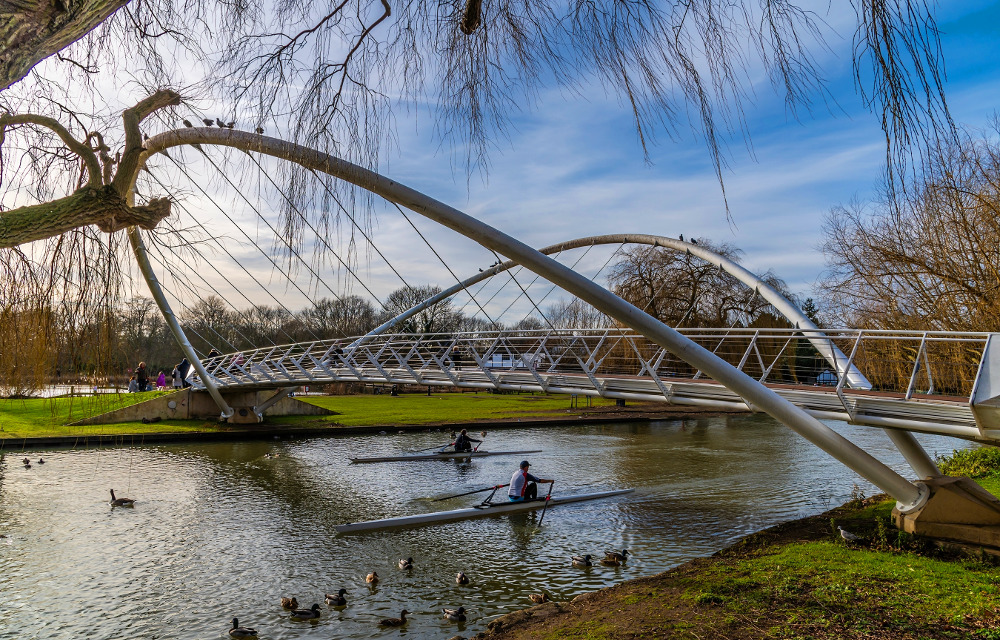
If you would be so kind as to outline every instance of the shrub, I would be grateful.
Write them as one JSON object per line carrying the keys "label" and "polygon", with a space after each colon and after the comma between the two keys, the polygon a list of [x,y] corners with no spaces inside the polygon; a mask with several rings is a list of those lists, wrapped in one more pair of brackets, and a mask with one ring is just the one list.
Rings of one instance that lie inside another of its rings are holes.
{"label": "shrub", "polygon": [[944,474],[954,476],[966,476],[972,478],[977,478],[993,476],[1000,472],[1000,448],[985,446],[980,448],[963,450],[953,450],[951,455],[938,458],[938,466]]}

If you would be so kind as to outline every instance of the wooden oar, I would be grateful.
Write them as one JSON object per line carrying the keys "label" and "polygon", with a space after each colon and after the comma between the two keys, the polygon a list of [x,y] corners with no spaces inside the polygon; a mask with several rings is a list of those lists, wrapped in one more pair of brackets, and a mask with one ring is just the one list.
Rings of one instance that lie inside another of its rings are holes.
{"label": "wooden oar", "polygon": [[554,483],[554,479],[550,484],[550,487],[545,499],[545,504],[543,507],[542,513],[539,520],[538,525],[540,527],[544,518],[551,494]]}
{"label": "wooden oar", "polygon": [[467,492],[450,496],[439,498],[431,501],[441,501],[453,498],[489,491],[494,491],[500,488],[509,486],[509,484],[503,484],[490,487],[483,489]]}

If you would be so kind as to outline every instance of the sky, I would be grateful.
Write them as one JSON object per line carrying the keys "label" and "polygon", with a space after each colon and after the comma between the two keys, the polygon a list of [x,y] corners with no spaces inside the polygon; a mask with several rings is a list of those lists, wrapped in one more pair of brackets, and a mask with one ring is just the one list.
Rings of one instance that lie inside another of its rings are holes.
{"label": "sky", "polygon": [[[753,101],[744,106],[749,140],[731,139],[725,151],[725,202],[708,150],[696,131],[681,122],[676,136],[659,135],[645,157],[627,106],[594,82],[571,91],[557,87],[543,88],[530,109],[513,115],[509,135],[496,141],[487,173],[468,176],[455,162],[455,153],[435,135],[429,106],[396,114],[396,145],[382,157],[384,174],[478,218],[532,246],[541,247],[577,237],[626,232],[705,238],[734,245],[743,251],[743,265],[756,272],[774,271],[800,299],[815,295],[826,264],[819,248],[825,216],[836,206],[875,197],[886,154],[878,116],[866,109],[855,87],[852,63],[853,11],[847,3],[817,2],[821,18],[830,26],[826,49],[813,49],[833,102],[813,96],[813,109],[791,114],[759,68],[751,71]],[[161,160],[158,171],[179,201],[175,228],[204,224],[220,239],[197,247],[206,259],[152,257],[164,284],[182,314],[195,297],[216,293],[239,307],[280,302],[296,310],[312,299],[355,293],[382,298],[401,284],[449,286],[496,261],[493,255],[464,238],[411,214],[410,222],[389,206],[377,205],[368,232],[392,267],[358,238],[353,269],[366,283],[357,284],[333,258],[313,259],[307,250],[313,246],[343,248],[351,239],[351,225],[344,220],[330,231],[305,233],[305,261],[294,265],[295,287],[268,258],[282,251],[266,225],[277,222],[277,196],[250,196],[247,203],[212,168],[197,164],[197,153],[188,153],[195,161],[186,177]],[[985,128],[1000,104],[1000,37],[992,26],[1000,23],[1000,2],[973,0],[936,6],[947,75],[946,93],[954,120],[963,127]],[[605,266],[616,247],[562,257],[604,284]],[[525,274],[502,290],[489,310],[494,320],[532,276]],[[529,289],[536,304],[554,301],[560,294],[540,281]],[[503,320],[511,323],[533,309],[522,298]],[[265,177],[252,168],[242,177],[270,189]],[[208,111],[228,112],[225,103],[200,105]],[[189,273],[187,285],[174,275]],[[216,203],[239,225],[229,223]],[[504,286],[499,279],[487,292]],[[121,89],[114,84],[104,97]]]}

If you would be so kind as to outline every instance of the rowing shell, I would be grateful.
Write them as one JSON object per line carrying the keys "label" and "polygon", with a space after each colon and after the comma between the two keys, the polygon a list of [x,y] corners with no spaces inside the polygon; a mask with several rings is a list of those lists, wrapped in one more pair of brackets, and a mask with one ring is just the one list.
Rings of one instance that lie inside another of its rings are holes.
{"label": "rowing shell", "polygon": [[[542,508],[547,503],[543,498],[527,502],[506,502],[488,503],[484,506],[369,521],[335,526],[337,533],[353,533],[376,530],[429,525],[438,523],[523,512]],[[593,500],[632,493],[634,489],[628,489],[607,491],[592,493],[551,497],[548,501],[549,507],[569,503]]]}
{"label": "rowing shell", "polygon": [[483,457],[501,455],[511,455],[537,453],[542,450],[529,450],[527,451],[511,451],[491,452],[485,451],[457,452],[453,451],[441,453],[418,455],[410,455],[382,457],[349,458],[351,463],[365,463],[407,461],[440,460],[446,460],[456,458],[462,458]]}

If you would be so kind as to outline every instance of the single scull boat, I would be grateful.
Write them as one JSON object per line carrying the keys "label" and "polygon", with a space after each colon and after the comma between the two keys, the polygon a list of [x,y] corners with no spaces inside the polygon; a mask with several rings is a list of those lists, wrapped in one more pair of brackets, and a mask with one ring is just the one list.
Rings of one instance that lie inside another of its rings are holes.
{"label": "single scull boat", "polygon": [[526,451],[504,451],[498,452],[478,451],[462,452],[450,451],[430,454],[377,457],[348,458],[351,463],[364,463],[410,461],[439,460],[446,460],[456,458],[466,458],[502,455],[528,454],[541,452],[541,450],[530,450]]}
{"label": "single scull boat", "polygon": [[[542,508],[546,503],[546,499],[538,499],[527,502],[489,502],[475,507],[376,520],[335,526],[337,533],[353,533],[385,529],[420,526],[479,517],[487,517],[528,511]],[[593,500],[632,493],[634,489],[615,490],[591,493],[551,497],[548,501],[550,507],[569,503]]]}

